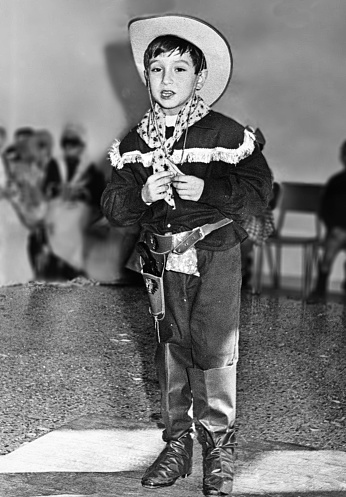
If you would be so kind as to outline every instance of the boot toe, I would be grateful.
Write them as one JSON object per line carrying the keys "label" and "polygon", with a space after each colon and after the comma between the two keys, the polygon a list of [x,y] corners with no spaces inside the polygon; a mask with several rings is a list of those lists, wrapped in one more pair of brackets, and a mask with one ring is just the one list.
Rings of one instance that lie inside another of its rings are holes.
{"label": "boot toe", "polygon": [[192,470],[192,455],[193,443],[190,434],[186,434],[179,439],[169,441],[165,448],[151,466],[147,470],[143,476],[141,482],[143,487],[151,488],[167,487],[173,485],[179,477],[185,478],[185,477],[190,475]]}
{"label": "boot toe", "polygon": [[144,476],[141,481],[142,486],[148,488],[155,488],[168,487],[173,485],[179,477],[181,475],[176,475],[173,477],[168,477],[167,475],[163,475],[155,474],[157,475],[152,475]]}
{"label": "boot toe", "polygon": [[171,486],[176,482],[179,477],[184,478],[190,475],[190,473],[183,474],[176,471],[169,472],[158,469],[149,472],[144,475],[141,481],[142,486],[148,488],[154,488],[167,487]]}

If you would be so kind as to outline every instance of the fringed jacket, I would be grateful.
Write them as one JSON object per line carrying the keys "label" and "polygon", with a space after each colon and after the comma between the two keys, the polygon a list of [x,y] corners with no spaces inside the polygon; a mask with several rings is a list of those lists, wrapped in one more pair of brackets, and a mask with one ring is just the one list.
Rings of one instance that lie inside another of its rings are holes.
{"label": "fringed jacket", "polygon": [[141,191],[147,179],[153,172],[151,161],[153,152],[141,138],[135,129],[130,131],[113,154],[112,162],[113,166],[112,176],[102,196],[101,206],[106,217],[113,225],[128,226],[138,223],[142,229],[161,234],[183,232],[208,223],[213,223],[225,218],[231,218],[234,222],[212,232],[196,244],[197,248],[213,250],[225,250],[234,246],[246,238],[247,234],[240,224],[247,216],[260,214],[267,205],[272,193],[272,175],[265,159],[256,143],[254,134],[232,119],[221,114],[211,110],[206,116],[188,128],[188,132],[183,159],[180,165],[184,137],[175,143],[172,158],[183,174],[196,176],[204,180],[204,189],[199,201],[182,200],[175,191],[175,210],[162,199],[149,205],[142,200]]}

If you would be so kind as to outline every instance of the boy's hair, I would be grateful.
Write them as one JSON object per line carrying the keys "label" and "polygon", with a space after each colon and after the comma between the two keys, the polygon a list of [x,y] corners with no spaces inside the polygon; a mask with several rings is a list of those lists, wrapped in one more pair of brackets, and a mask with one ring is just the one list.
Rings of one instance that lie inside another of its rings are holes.
{"label": "boy's hair", "polygon": [[151,59],[154,58],[163,53],[168,53],[170,54],[176,51],[181,55],[185,53],[189,53],[195,68],[195,74],[198,74],[201,70],[206,69],[206,61],[203,52],[196,46],[190,42],[174,35],[164,35],[156,38],[149,44],[144,54],[144,66],[147,71]]}

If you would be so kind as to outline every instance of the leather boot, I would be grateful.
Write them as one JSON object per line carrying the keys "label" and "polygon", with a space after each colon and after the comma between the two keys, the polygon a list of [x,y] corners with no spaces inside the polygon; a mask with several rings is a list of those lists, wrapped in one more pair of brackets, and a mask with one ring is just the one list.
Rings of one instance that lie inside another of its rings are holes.
{"label": "leather boot", "polygon": [[189,413],[192,402],[192,398],[187,369],[192,366],[191,351],[171,343],[159,343],[157,349],[155,359],[156,366],[161,392],[161,413],[165,428],[163,435],[163,439],[167,444],[154,462],[147,470],[142,479],[142,485],[149,488],[166,487],[174,484],[178,478],[188,476],[192,470],[193,441],[191,435],[193,421]]}
{"label": "leather boot", "polygon": [[236,365],[213,369],[204,371],[199,369],[189,369],[189,376],[192,390],[195,416],[197,420],[196,425],[198,439],[202,445],[203,455],[203,493],[207,496],[229,496],[233,488],[235,432],[234,427],[236,406],[235,402],[236,388]]}
{"label": "leather boot", "polygon": [[152,464],[146,471],[142,478],[142,486],[149,488],[154,488],[167,487],[173,485],[179,477],[185,478],[191,474],[192,470],[192,461],[193,441],[189,432],[176,439],[172,439],[167,442],[166,446]]}

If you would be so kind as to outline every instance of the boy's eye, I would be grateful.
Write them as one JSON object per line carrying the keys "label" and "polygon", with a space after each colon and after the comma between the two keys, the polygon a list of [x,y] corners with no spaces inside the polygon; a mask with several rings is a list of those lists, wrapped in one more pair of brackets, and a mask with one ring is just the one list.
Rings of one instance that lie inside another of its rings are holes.
{"label": "boy's eye", "polygon": [[176,70],[178,72],[185,72],[186,70],[186,68],[182,67],[177,67]]}
{"label": "boy's eye", "polygon": [[161,68],[157,66],[155,67],[156,66],[150,68],[151,73],[152,72],[157,72],[161,71]]}

